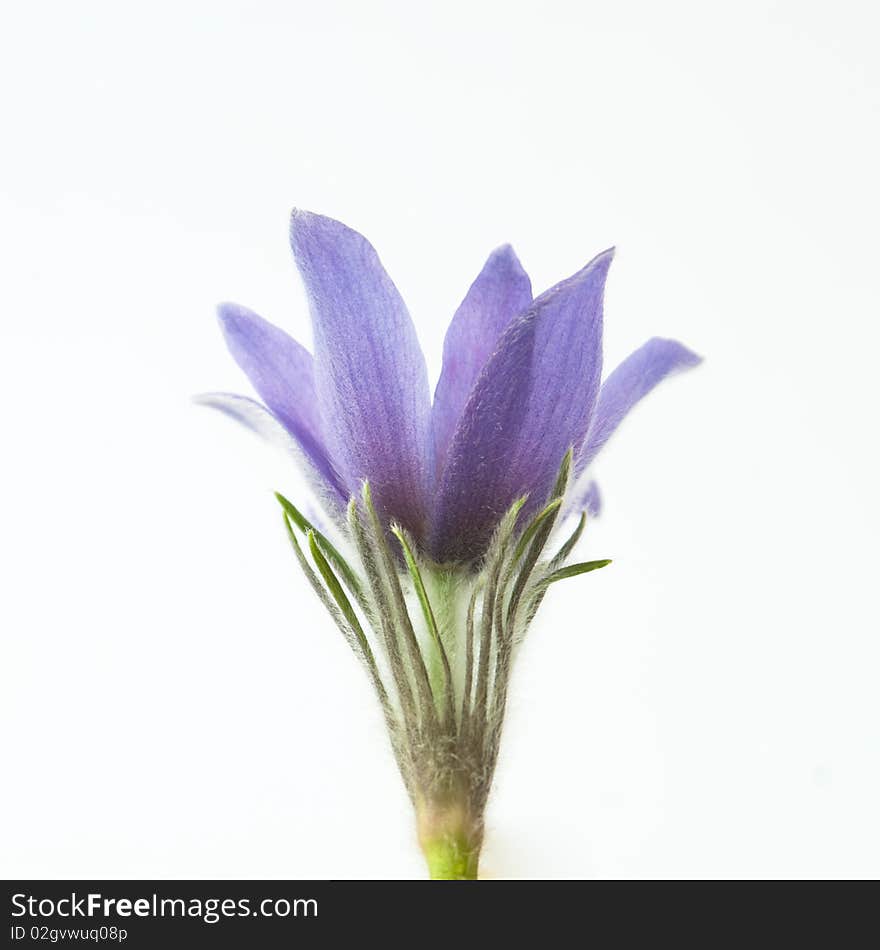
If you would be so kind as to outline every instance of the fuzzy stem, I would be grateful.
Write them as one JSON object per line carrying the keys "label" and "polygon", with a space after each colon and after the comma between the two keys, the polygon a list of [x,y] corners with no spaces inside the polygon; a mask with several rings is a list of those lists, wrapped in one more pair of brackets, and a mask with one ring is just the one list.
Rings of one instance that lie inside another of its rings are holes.
{"label": "fuzzy stem", "polygon": [[430,880],[478,880],[479,850],[472,850],[467,842],[449,838],[445,838],[422,846],[428,867]]}
{"label": "fuzzy stem", "polygon": [[483,835],[482,818],[474,818],[466,805],[452,801],[441,803],[422,802],[417,808],[419,842],[427,863],[431,880],[476,880]]}

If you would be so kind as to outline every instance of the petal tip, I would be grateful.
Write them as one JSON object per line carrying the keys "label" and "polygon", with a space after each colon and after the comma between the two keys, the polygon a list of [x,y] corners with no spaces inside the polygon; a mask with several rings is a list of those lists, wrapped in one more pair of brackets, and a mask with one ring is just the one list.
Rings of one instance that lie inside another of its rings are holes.
{"label": "petal tip", "polygon": [[696,367],[704,361],[704,357],[693,351],[677,340],[671,338],[655,337],[649,341],[654,347],[665,349],[675,354],[675,361],[680,369],[684,369]]}
{"label": "petal tip", "polygon": [[371,246],[361,234],[338,220],[328,216],[295,207],[291,212],[289,230],[289,241],[296,262],[301,271],[308,270],[320,259],[329,253],[337,253],[340,248],[348,247],[351,243],[355,245],[364,244],[372,250]]}
{"label": "petal tip", "polygon": [[204,392],[191,395],[189,400],[192,405],[216,410],[242,424],[247,428],[258,433],[259,429],[253,416],[254,410],[268,412],[263,405],[245,396],[223,392]]}
{"label": "petal tip", "polygon": [[616,248],[612,246],[593,257],[577,272],[570,278],[562,282],[563,285],[577,286],[594,285],[604,285],[610,267],[616,252]]}
{"label": "petal tip", "polygon": [[526,272],[511,243],[506,242],[493,250],[489,257],[489,262],[494,264],[503,266],[512,278],[522,277],[527,278]]}
{"label": "petal tip", "polygon": [[312,212],[295,206],[291,211],[290,218],[290,225],[291,229],[302,224],[306,223],[315,216]]}
{"label": "petal tip", "polygon": [[232,302],[221,302],[216,307],[216,317],[224,337],[229,341],[234,337],[246,332],[247,328],[265,323],[257,314],[243,306]]}
{"label": "petal tip", "polygon": [[352,230],[341,222],[331,217],[294,206],[291,212],[289,229],[291,240],[307,232],[336,231],[346,232]]}
{"label": "petal tip", "polygon": [[491,253],[490,256],[491,259],[502,260],[518,260],[512,245],[508,241],[496,247]]}
{"label": "petal tip", "polygon": [[602,267],[607,272],[616,254],[616,246],[612,245],[597,255],[590,263],[587,267],[596,268]]}
{"label": "petal tip", "polygon": [[328,220],[319,215],[304,209],[294,207],[291,212],[289,226],[289,236],[291,244],[296,252],[299,240],[303,234],[312,230],[323,221]]}
{"label": "petal tip", "polygon": [[234,321],[240,314],[241,308],[236,304],[224,301],[217,304],[215,308],[216,316],[221,325],[225,325],[230,322]]}

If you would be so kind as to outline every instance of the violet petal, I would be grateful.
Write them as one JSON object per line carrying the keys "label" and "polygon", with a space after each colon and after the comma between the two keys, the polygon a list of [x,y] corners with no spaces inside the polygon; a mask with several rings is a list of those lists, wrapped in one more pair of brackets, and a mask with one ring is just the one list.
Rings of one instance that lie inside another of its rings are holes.
{"label": "violet petal", "polygon": [[218,317],[230,352],[272,414],[295,439],[312,465],[335,490],[345,494],[342,484],[335,470],[321,432],[321,423],[316,399],[312,357],[304,348],[285,332],[246,308],[235,304],[225,303],[218,306]]}
{"label": "violet petal", "polygon": [[481,554],[499,518],[518,496],[530,495],[522,515],[525,520],[545,502],[568,448],[581,449],[598,393],[601,369],[602,305],[605,281],[614,252],[609,250],[596,257],[585,268],[540,296],[521,317],[514,320],[502,336],[495,351],[478,378],[459,421],[439,483],[429,548],[437,561],[466,560]]}
{"label": "violet petal", "polygon": [[363,479],[369,479],[376,504],[386,520],[397,520],[419,537],[423,533],[432,447],[429,393],[425,363],[408,310],[370,243],[358,233],[332,219],[296,209],[291,218],[291,246],[309,297],[315,340],[315,383],[329,450],[352,494]]}
{"label": "violet petal", "polygon": [[629,411],[668,375],[696,366],[702,359],[676,340],[653,338],[629,356],[611,373],[602,385],[596,408],[584,446],[576,461],[576,472],[584,472]]}
{"label": "violet petal", "polygon": [[530,280],[510,245],[505,245],[493,251],[453,317],[444,339],[442,372],[436,388],[432,412],[436,469],[441,470],[458,421],[479,374],[491,355],[501,334],[513,318],[523,313],[532,301]]}
{"label": "violet petal", "polygon": [[313,460],[303,450],[302,445],[289,431],[264,405],[249,397],[230,393],[214,392],[194,396],[194,402],[217,410],[236,421],[269,443],[275,446],[294,458],[304,475],[308,484],[336,521],[343,518],[347,495],[335,481],[328,480],[326,474],[318,469]]}

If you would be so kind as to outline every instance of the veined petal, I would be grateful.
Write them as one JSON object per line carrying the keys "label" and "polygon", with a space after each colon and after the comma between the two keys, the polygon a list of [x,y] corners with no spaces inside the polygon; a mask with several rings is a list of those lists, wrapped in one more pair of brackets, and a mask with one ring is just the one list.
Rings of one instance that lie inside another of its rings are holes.
{"label": "veined petal", "polygon": [[425,363],[408,310],[371,245],[361,235],[333,219],[297,210],[291,218],[291,246],[308,294],[314,330],[316,389],[329,450],[351,492],[355,492],[361,479],[369,479],[375,500],[384,520],[397,520],[418,537],[423,534],[432,442],[430,427],[430,400]]}
{"label": "veined petal", "polygon": [[312,357],[302,346],[286,333],[246,308],[225,302],[218,307],[218,317],[229,350],[273,415],[294,438],[311,464],[334,489],[345,493],[323,440],[315,390]]}
{"label": "veined petal", "polygon": [[596,408],[585,443],[576,463],[576,471],[581,472],[586,469],[629,411],[659,383],[669,375],[698,365],[702,361],[700,357],[675,340],[652,338],[623,361],[608,377],[602,386]]}
{"label": "veined petal", "polygon": [[194,397],[194,402],[217,410],[238,422],[268,442],[295,458],[312,489],[333,517],[338,520],[342,515],[348,497],[330,469],[330,475],[318,467],[313,458],[304,451],[302,445],[280,421],[262,404],[246,396],[222,392],[202,394]]}
{"label": "veined petal", "polygon": [[479,374],[490,357],[501,334],[513,318],[523,313],[532,301],[531,283],[511,246],[505,245],[493,251],[453,317],[444,340],[442,372],[435,392],[432,411],[436,471],[441,471],[458,421]]}
{"label": "veined petal", "polygon": [[497,521],[516,498],[529,494],[522,518],[528,518],[544,504],[568,448],[581,448],[596,400],[601,374],[602,305],[605,281],[614,251],[608,250],[594,259],[585,268],[538,297],[524,315],[512,321],[476,382],[454,434],[440,482],[430,541],[431,554],[439,561],[471,559],[482,553]]}

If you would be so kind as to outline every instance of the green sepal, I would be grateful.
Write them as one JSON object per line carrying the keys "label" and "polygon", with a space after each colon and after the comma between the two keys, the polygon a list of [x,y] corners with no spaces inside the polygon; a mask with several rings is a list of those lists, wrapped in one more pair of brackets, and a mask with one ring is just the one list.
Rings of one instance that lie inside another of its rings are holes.
{"label": "green sepal", "polygon": [[[320,580],[310,566],[297,540],[290,518],[285,510],[283,517],[289,540],[299,563],[308,580],[353,650],[366,662],[375,683],[377,674],[374,658],[357,617],[338,580],[317,545],[313,532],[309,531],[308,539],[311,552],[326,586],[322,585]],[[377,683],[380,694],[380,698],[384,698],[384,689]]]}
{"label": "green sepal", "polygon": [[391,524],[390,529],[400,543],[406,564],[429,631],[440,656],[443,668],[447,722],[453,717],[452,674],[450,664],[440,633],[436,618],[427,593],[416,558],[403,530],[397,524]]}
{"label": "green sepal", "polygon": [[401,528],[395,524],[391,524],[390,529],[400,543],[408,570],[412,579],[417,596],[424,615],[427,626],[432,637],[438,645],[442,647],[439,630],[415,556]]}
{"label": "green sepal", "polygon": [[582,535],[586,525],[587,517],[586,512],[582,512],[577,525],[572,533],[551,560],[549,565],[552,570],[562,564],[572,551]]}
{"label": "green sepal", "polygon": [[572,564],[555,571],[547,576],[542,583],[548,586],[558,581],[600,569],[612,563],[612,559],[601,559],[587,562],[583,562]]}
{"label": "green sepal", "polygon": [[309,564],[298,541],[290,518],[287,512],[282,511],[283,518],[288,537],[300,566],[307,579],[324,606],[354,650],[357,642],[353,639],[352,631],[348,628],[325,587]]}
{"label": "green sepal", "polygon": [[409,656],[410,668],[418,695],[418,704],[424,717],[423,723],[428,730],[434,730],[438,724],[437,710],[426,664],[410,617],[394,557],[386,540],[385,529],[374,506],[369,482],[365,480],[362,486],[362,500],[371,539],[370,546],[374,548],[381,578],[379,589],[374,592],[380,601],[386,597],[387,618],[392,628],[397,628],[394,637],[399,634]]}
{"label": "green sepal", "polygon": [[333,570],[321,549],[315,531],[309,530],[307,536],[310,550],[314,561],[331,595],[338,606],[343,616],[352,629],[369,663],[374,666],[375,660],[359,619]]}
{"label": "green sepal", "polygon": [[506,618],[508,625],[515,620],[518,607],[530,577],[549,539],[558,516],[568,485],[574,451],[570,447],[562,461],[551,495],[551,500],[533,520],[524,533],[514,553],[509,570],[509,573],[524,555],[524,563],[520,569],[508,602]]}
{"label": "green sepal", "polygon": [[313,533],[325,556],[332,562],[342,575],[345,583],[360,605],[365,606],[363,585],[357,574],[351,567],[343,556],[327,537],[319,530],[285,497],[279,492],[275,492],[275,497],[292,520],[303,534]]}
{"label": "green sepal", "polygon": [[562,498],[559,497],[554,499],[540,512],[535,517],[523,533],[514,552],[512,560],[514,564],[520,560],[526,549],[545,520],[557,511],[562,503]]}

